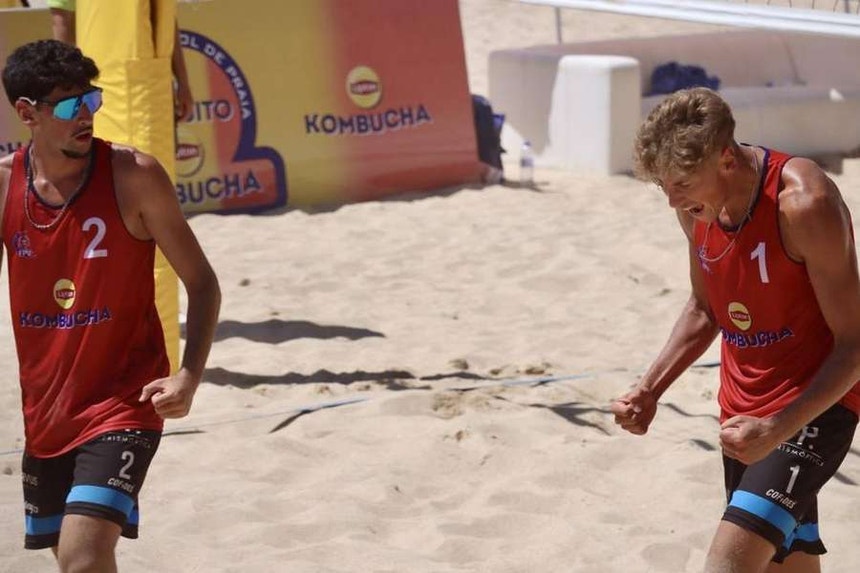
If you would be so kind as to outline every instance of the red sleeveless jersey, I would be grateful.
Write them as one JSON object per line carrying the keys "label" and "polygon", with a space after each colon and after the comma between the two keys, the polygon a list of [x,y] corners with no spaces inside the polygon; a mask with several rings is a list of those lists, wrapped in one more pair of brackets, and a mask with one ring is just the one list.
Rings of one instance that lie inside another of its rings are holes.
{"label": "red sleeveless jersey", "polygon": [[[833,348],[833,336],[820,310],[805,266],[790,259],[784,250],[778,223],[778,198],[782,189],[781,174],[789,155],[766,149],[762,168],[764,176],[750,219],[736,234],[724,232],[716,222],[709,227],[697,220],[694,227],[694,239],[707,290],[707,298],[722,334],[719,402],[723,421],[735,415],[769,416],[784,409],[804,390]],[[860,387],[855,386],[841,402],[855,412],[860,412]],[[734,238],[735,245],[727,247]],[[728,248],[724,257],[718,258]]]}
{"label": "red sleeveless jersey", "polygon": [[[105,432],[120,429],[162,429],[163,422],[149,402],[138,402],[142,386],[170,372],[162,329],[154,301],[154,242],[135,239],[127,230],[121,217],[114,189],[110,143],[95,139],[91,174],[80,193],[71,201],[66,211],[46,205],[28,187],[26,171],[28,159],[25,147],[15,153],[2,224],[2,239],[7,252],[12,320],[18,356],[27,454],[42,457],[57,456]],[[50,229],[37,228],[56,221]]]}

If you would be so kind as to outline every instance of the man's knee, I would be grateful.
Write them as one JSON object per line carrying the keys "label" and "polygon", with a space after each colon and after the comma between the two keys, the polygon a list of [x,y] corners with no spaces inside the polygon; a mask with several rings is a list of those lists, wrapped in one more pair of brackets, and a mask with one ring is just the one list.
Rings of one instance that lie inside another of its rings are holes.
{"label": "man's knee", "polygon": [[116,569],[114,552],[121,530],[119,525],[104,519],[80,515],[67,515],[64,519],[60,534],[59,544],[55,552],[61,573],[114,573]]}
{"label": "man's knee", "polygon": [[102,555],[96,555],[94,552],[73,550],[67,550],[63,551],[59,551],[57,557],[59,568],[61,573],[107,573],[115,571],[113,554],[111,553],[109,557]]}
{"label": "man's knee", "polygon": [[768,541],[756,534],[728,521],[721,521],[713,540],[707,556],[704,573],[764,573],[775,552],[774,546]]}

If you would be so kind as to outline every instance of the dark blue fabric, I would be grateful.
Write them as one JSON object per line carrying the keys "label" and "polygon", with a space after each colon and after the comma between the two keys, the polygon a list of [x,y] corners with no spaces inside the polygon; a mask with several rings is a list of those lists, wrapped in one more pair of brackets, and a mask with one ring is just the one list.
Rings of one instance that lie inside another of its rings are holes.
{"label": "dark blue fabric", "polygon": [[501,133],[506,115],[494,112],[490,103],[485,97],[473,93],[472,98],[474,118],[478,147],[478,153],[482,162],[502,170],[501,154],[505,152],[501,145]]}
{"label": "dark blue fabric", "polygon": [[651,92],[647,95],[670,94],[679,90],[694,87],[707,87],[715,90],[719,89],[720,79],[716,76],[708,76],[706,72],[702,67],[694,65],[685,65],[672,61],[656,67],[652,73],[651,80]]}

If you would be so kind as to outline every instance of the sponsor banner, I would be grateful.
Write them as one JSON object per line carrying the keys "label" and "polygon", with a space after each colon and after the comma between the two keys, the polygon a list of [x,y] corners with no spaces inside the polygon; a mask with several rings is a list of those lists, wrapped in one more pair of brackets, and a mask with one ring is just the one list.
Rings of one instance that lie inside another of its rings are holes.
{"label": "sponsor banner", "polygon": [[[0,10],[0,68],[4,67],[6,58],[13,49],[22,44],[39,38],[50,32],[50,21],[46,24],[47,12],[40,10]],[[11,103],[6,99],[5,91],[0,98],[0,156],[5,156],[26,144],[29,139],[29,131],[20,122]]]}
{"label": "sponsor banner", "polygon": [[195,32],[181,31],[180,38],[187,64],[195,67],[205,80],[191,87],[196,97],[192,115],[188,122],[180,122],[176,129],[176,191],[185,212],[215,211],[228,212],[245,212],[286,205],[287,185],[284,156],[273,148],[259,145],[257,141],[257,125],[261,120],[255,105],[252,87],[241,66],[214,39]]}
{"label": "sponsor banner", "polygon": [[[480,173],[457,0],[290,0],[251,0],[244,2],[179,3],[180,38],[196,103],[191,118],[176,128],[176,192],[185,212],[252,212],[286,205],[297,206],[365,200],[403,191],[425,190],[478,181]],[[44,36],[49,27],[45,10],[0,12],[0,57],[4,59],[16,45]],[[0,153],[11,152],[29,138],[7,104],[0,112]]]}

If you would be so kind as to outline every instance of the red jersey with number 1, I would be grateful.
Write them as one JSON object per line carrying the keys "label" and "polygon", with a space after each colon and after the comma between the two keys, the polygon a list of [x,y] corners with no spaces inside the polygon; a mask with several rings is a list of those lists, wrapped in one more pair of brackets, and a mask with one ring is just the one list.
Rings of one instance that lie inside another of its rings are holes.
{"label": "red jersey with number 1", "polygon": [[[716,223],[708,230],[706,224],[697,221],[694,228],[694,240],[698,250],[709,302],[722,334],[719,402],[722,420],[740,414],[765,417],[782,410],[805,389],[833,348],[833,336],[821,312],[805,266],[790,259],[783,248],[778,222],[779,194],[782,189],[781,176],[783,168],[790,156],[766,149],[763,164],[763,180],[750,219],[737,234],[726,233]],[[860,387],[855,386],[841,402],[856,413],[860,412]],[[734,237],[736,243],[719,259]]]}
{"label": "red jersey with number 1", "polygon": [[57,456],[107,431],[122,429],[162,429],[163,422],[150,403],[137,401],[144,385],[170,372],[161,325],[154,302],[154,242],[136,239],[128,232],[121,217],[114,189],[110,143],[95,139],[91,175],[65,212],[45,204],[28,188],[26,148],[16,152],[2,220],[2,235],[7,254],[12,318],[19,363],[27,453],[39,457]]}

